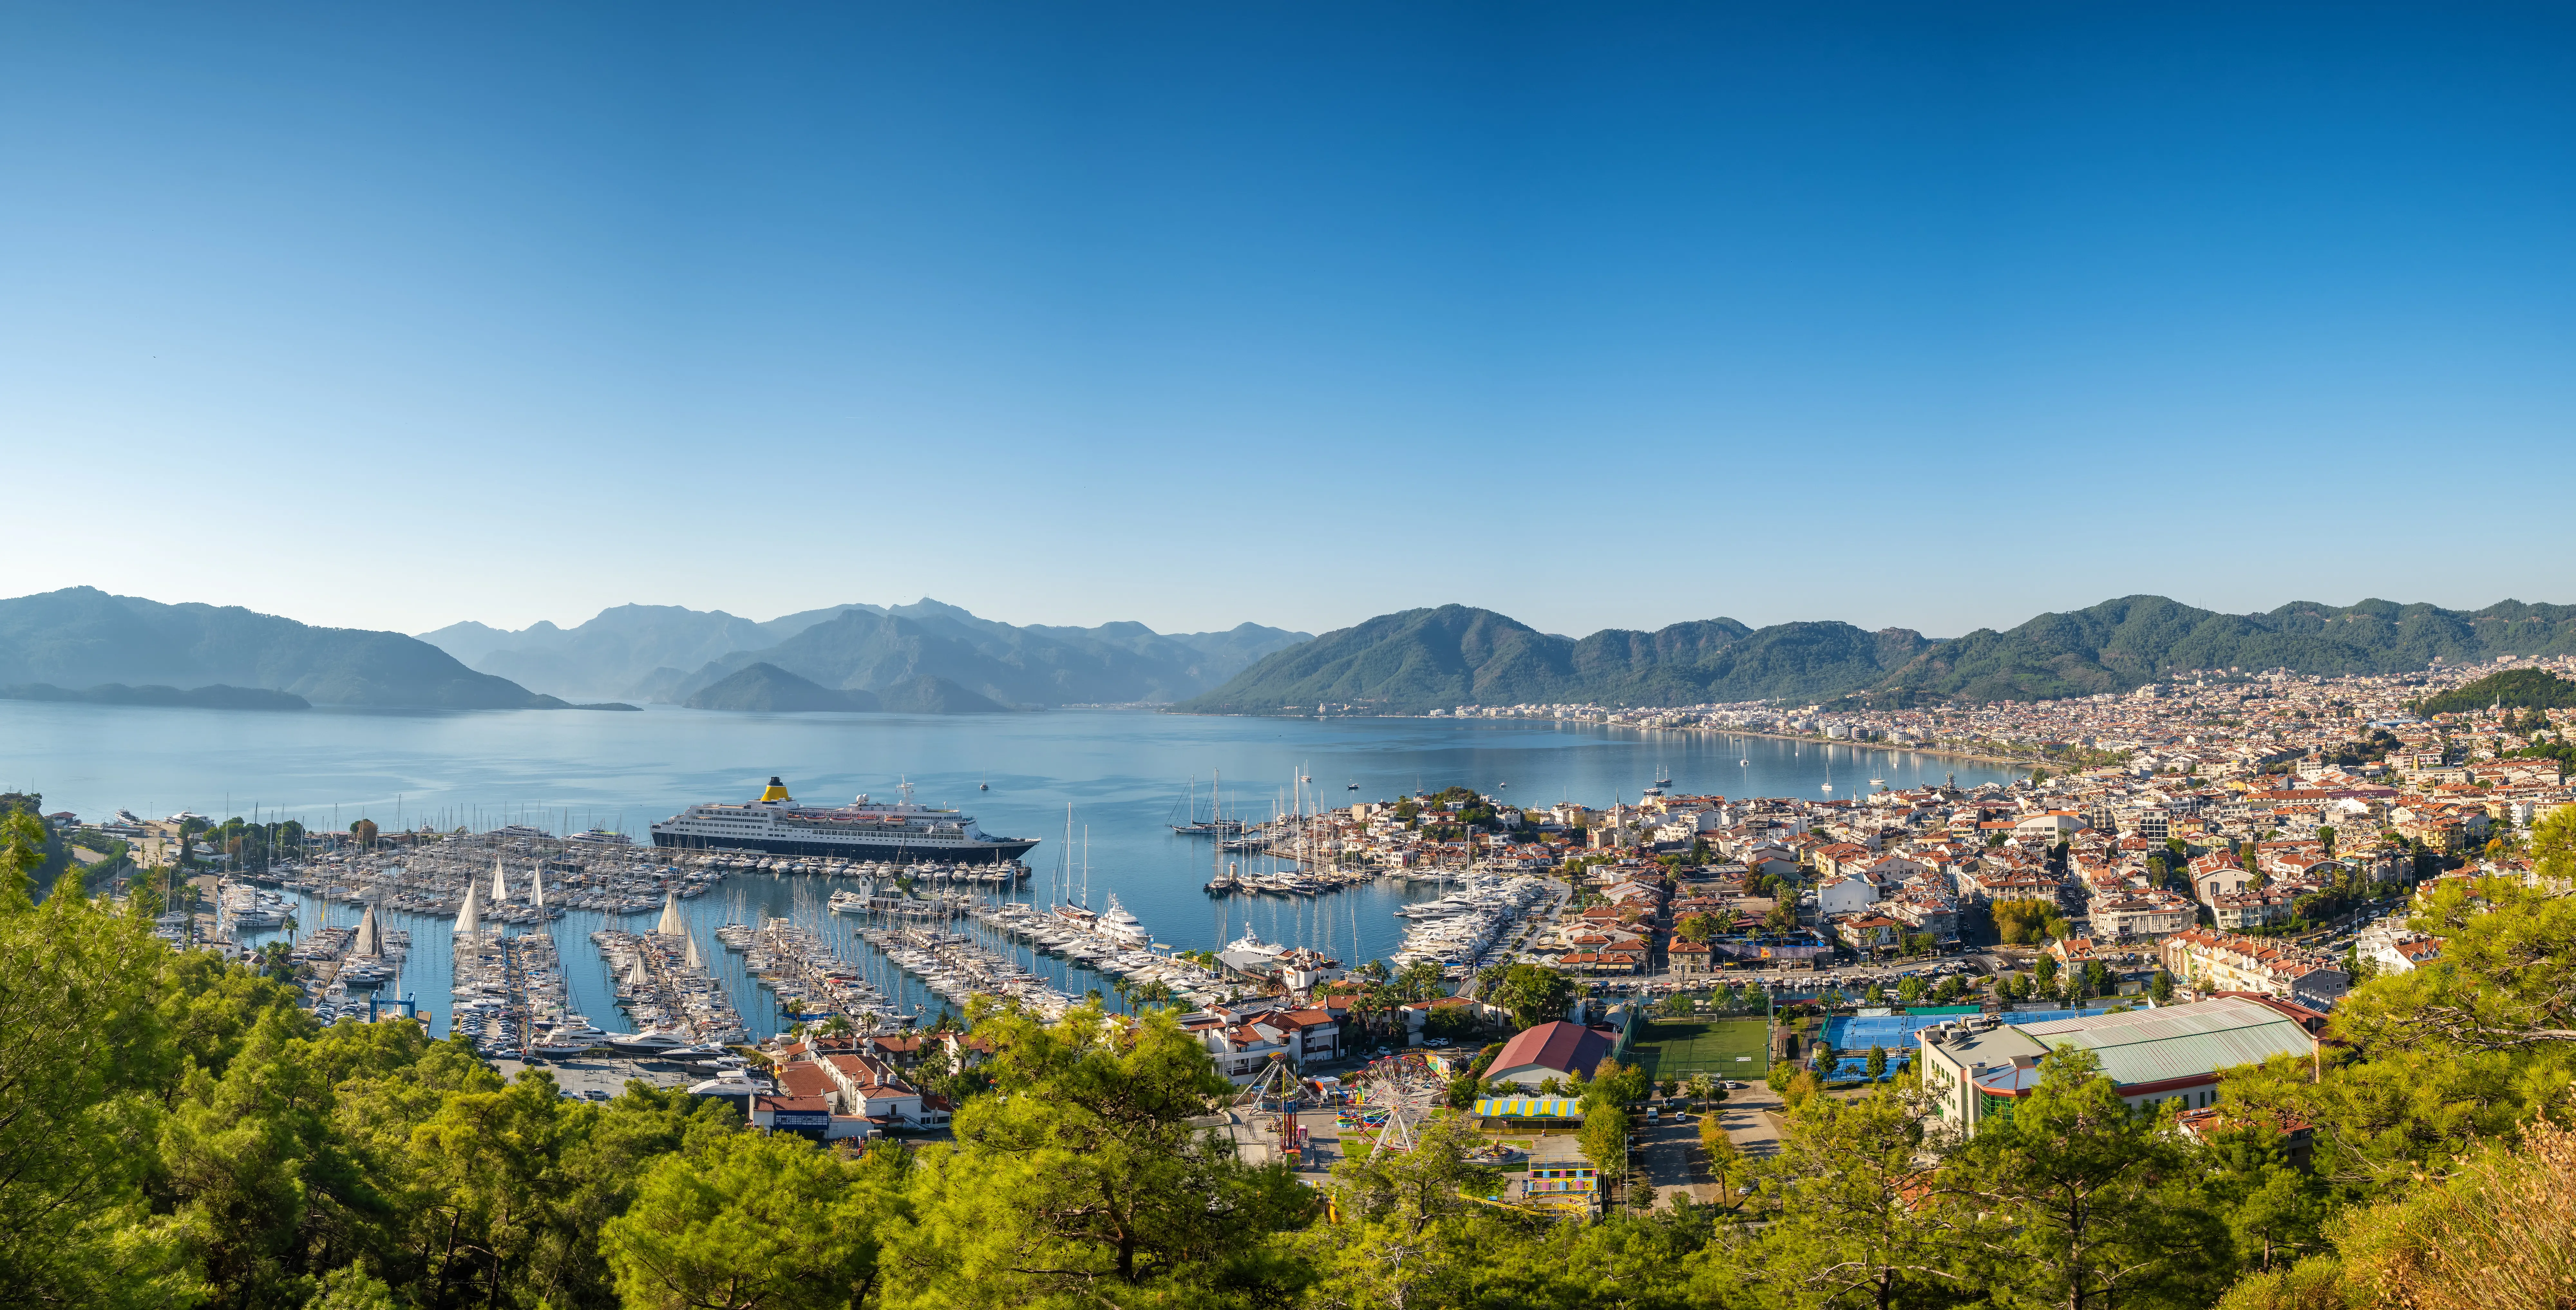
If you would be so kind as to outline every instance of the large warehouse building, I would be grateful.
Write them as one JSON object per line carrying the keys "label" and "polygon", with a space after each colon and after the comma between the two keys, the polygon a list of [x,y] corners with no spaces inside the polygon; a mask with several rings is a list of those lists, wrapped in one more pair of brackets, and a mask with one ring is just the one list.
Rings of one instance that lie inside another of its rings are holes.
{"label": "large warehouse building", "polygon": [[2079,1047],[2090,1050],[2132,1108],[2177,1099],[2185,1110],[2214,1104],[2221,1070],[2285,1054],[2312,1059],[2317,1047],[2298,1010],[2251,997],[2227,996],[2183,1005],[2017,1025],[1979,1016],[1918,1032],[1925,1090],[1936,1098],[1939,1118],[1961,1131],[1972,1132],[1987,1119],[2004,1116],[2039,1083],[2044,1062],[2057,1050]]}

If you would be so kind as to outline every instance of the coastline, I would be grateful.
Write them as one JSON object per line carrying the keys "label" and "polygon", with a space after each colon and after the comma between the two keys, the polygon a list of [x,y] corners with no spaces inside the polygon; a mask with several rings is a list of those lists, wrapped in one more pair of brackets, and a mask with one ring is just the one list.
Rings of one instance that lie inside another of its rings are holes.
{"label": "coastline", "polygon": [[1560,720],[1513,716],[1490,719],[1464,719],[1445,716],[1382,714],[1291,714],[1190,710],[1160,705],[1154,712],[1207,717],[1328,721],[1344,719],[1445,722],[1506,722],[1558,726],[1568,723],[1605,728],[1624,728],[1639,732],[1676,732],[1718,736],[1753,737],[1797,743],[1875,750],[1893,754],[1914,754],[2025,770],[2056,767],[2046,757],[2026,757],[1984,753],[1937,745],[1899,745],[1880,742],[1830,739],[1825,737],[1698,725],[1658,728],[1584,720]]}
{"label": "coastline", "polygon": [[1690,727],[1655,731],[1707,732],[1725,736],[1759,737],[1790,742],[1876,750],[1894,754],[1918,754],[1985,764],[2027,769],[2051,767],[2051,762],[2044,758],[2032,758],[1980,753],[1949,747],[1922,745],[1899,745],[1876,742],[1828,739],[1822,737],[1763,732],[1746,729],[1717,729]]}

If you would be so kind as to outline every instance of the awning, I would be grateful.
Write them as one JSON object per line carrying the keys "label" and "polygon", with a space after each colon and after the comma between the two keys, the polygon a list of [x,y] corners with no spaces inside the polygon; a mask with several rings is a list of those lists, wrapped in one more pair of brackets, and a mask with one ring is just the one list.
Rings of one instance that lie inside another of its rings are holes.
{"label": "awning", "polygon": [[1480,1099],[1475,1103],[1474,1112],[1478,1117],[1495,1118],[1539,1118],[1582,1119],[1584,1114],[1580,1100],[1573,1098],[1551,1097],[1497,1097]]}

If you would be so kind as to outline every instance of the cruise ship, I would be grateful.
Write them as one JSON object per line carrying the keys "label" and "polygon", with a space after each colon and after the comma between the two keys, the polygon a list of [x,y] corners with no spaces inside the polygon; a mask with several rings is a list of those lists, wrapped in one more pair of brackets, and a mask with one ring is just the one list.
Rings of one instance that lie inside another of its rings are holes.
{"label": "cruise ship", "polygon": [[865,860],[995,863],[1015,860],[1038,844],[1038,838],[998,838],[981,832],[973,817],[959,811],[915,804],[908,783],[900,803],[878,804],[863,793],[847,806],[825,808],[798,805],[775,776],[759,798],[747,803],[702,803],[650,827],[655,847],[755,851],[783,855],[840,857]]}

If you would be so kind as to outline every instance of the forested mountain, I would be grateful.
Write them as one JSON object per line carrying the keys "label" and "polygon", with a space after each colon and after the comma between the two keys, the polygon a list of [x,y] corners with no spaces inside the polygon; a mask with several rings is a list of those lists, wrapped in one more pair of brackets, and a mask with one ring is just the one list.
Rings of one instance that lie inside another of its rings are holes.
{"label": "forested mountain", "polygon": [[2345,608],[2298,601],[2265,614],[2235,615],[2198,609],[2161,597],[2139,596],[2110,601],[2076,612],[2042,615],[2004,633],[1982,630],[1934,646],[1884,685],[1967,700],[2050,698],[2124,690],[2174,670],[2214,668],[2271,669],[2325,675],[2408,672],[2426,668],[2435,658],[2462,663],[2505,655],[2576,654],[2576,607],[2507,601],[2472,612],[2370,600]]}
{"label": "forested mountain", "polygon": [[1579,640],[1545,635],[1499,613],[1455,605],[1385,615],[1268,656],[1223,687],[1176,707],[1197,712],[1274,713],[1326,703],[1351,703],[1400,714],[1464,704],[1584,702],[1618,705],[1665,705],[1762,699],[1825,699],[1854,694],[1952,700],[2043,699],[2124,690],[2179,669],[2283,667],[2316,674],[2412,672],[2432,662],[2576,652],[2576,607],[2505,602],[2472,613],[2371,600],[2343,608],[2300,602],[2264,614],[2234,615],[2198,609],[2160,597],[2127,597],[2069,613],[2042,615],[2012,629],[1934,640],[1903,628],[1870,632],[1836,621],[1790,623],[1754,630],[1730,618],[1680,624],[1650,633],[1610,629]]}
{"label": "forested mountain", "polygon": [[[682,701],[752,663],[769,663],[832,689],[884,690],[925,677],[942,678],[965,694],[1016,704],[1166,702],[1216,687],[1260,657],[1308,636],[1248,623],[1224,632],[1164,635],[1131,621],[1090,628],[1010,625],[977,617],[964,609],[927,599],[899,607],[852,604],[805,611],[760,623],[719,612],[632,605],[613,608],[569,630],[544,622],[514,633],[465,622],[424,635],[478,668],[569,696]],[[914,699],[921,704],[965,701],[932,688]]]}
{"label": "forested mountain", "polygon": [[86,689],[112,683],[201,688],[211,684],[285,692],[319,704],[423,708],[559,708],[563,701],[532,693],[505,678],[471,670],[434,645],[398,633],[311,626],[233,606],[169,604],[79,587],[0,601],[0,684],[43,684]]}
{"label": "forested mountain", "polygon": [[1755,631],[1730,618],[1686,623],[1651,632],[1606,630],[1578,640],[1546,634],[1492,611],[1454,605],[1383,616],[1267,657],[1225,687],[1177,707],[1191,711],[1268,713],[1326,702],[1358,703],[1398,713],[1458,705],[1587,701],[1628,704],[1673,704],[1783,697],[1829,696],[1880,680],[1929,645],[1919,634],[1899,629],[1874,634],[1842,623],[1796,623]]}

